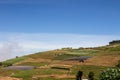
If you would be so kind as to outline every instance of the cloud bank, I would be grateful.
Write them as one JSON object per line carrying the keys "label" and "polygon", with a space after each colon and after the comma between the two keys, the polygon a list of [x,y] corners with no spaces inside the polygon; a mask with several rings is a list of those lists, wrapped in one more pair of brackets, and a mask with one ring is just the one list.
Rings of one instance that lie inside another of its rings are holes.
{"label": "cloud bank", "polygon": [[21,48],[19,47],[18,43],[12,42],[3,42],[5,43],[0,43],[0,53],[1,57],[0,55],[0,61],[5,61],[3,60],[9,59],[14,57],[14,53],[16,53],[20,51],[19,49]]}
{"label": "cloud bank", "polygon": [[120,39],[120,36],[101,35],[88,35],[72,34],[54,34],[50,33],[52,34],[44,33],[0,33],[0,55],[4,55],[0,57],[0,61],[6,60],[7,59],[12,58],[16,56],[20,56],[29,54],[41,51],[56,49],[59,49],[65,47],[71,47],[75,48],[84,47],[93,47],[107,45],[109,41],[116,40]]}

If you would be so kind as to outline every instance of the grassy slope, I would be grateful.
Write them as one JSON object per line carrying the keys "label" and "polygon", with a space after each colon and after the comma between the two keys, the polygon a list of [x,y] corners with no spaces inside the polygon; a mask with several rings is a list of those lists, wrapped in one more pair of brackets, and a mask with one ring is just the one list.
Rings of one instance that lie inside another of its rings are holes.
{"label": "grassy slope", "polygon": [[[91,71],[95,72],[96,75],[95,76],[96,80],[98,77],[100,72],[105,69],[109,67],[114,67],[118,60],[120,60],[120,45],[111,45],[107,46],[93,48],[79,49],[66,49],[56,50],[44,52],[42,52],[18,58],[5,61],[4,63],[11,63],[15,65],[27,65],[36,66],[39,68],[32,70],[27,71],[13,70],[5,70],[1,69],[0,72],[1,76],[11,76],[12,73],[14,73],[13,77],[23,78],[25,80],[31,80],[31,78],[35,76],[42,75],[61,74],[68,74],[73,75],[75,76],[78,70],[80,70],[84,71],[84,78],[87,78],[87,74]],[[92,56],[93,58],[86,60],[85,63],[81,63],[74,61],[63,61],[68,58],[76,57],[78,56]],[[51,66],[56,67],[65,67],[66,64],[67,66],[67,67],[71,69],[71,72],[67,71],[68,70],[54,69],[50,68]],[[36,77],[37,79],[34,80],[60,80],[62,79],[57,79],[53,77],[42,78]],[[65,78],[64,80],[76,80],[73,78],[74,79],[69,78]],[[44,67],[44,69],[43,69],[39,67]],[[47,69],[46,67],[47,65]]]}

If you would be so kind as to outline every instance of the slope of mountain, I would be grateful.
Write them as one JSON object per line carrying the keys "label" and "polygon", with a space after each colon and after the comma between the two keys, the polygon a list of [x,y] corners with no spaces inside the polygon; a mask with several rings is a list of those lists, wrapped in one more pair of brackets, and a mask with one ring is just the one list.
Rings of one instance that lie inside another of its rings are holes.
{"label": "slope of mountain", "polygon": [[[75,80],[76,74],[78,70],[82,70],[84,73],[84,74],[83,78],[87,78],[88,73],[91,71],[93,71],[95,74],[95,78],[97,79],[101,71],[107,69],[105,68],[115,67],[118,62],[120,59],[120,44],[110,44],[110,45],[98,47],[92,48],[78,48],[80,49],[65,48],[54,50],[43,52],[41,52],[25,56],[21,57],[18,57],[14,59],[8,60],[3,62],[1,67],[0,70],[0,76],[5,77],[12,77],[19,78],[25,80],[62,80]],[[15,66],[33,66],[37,67],[35,69],[27,70],[14,70],[4,69],[6,68],[2,66],[8,65],[6,64],[11,64]],[[83,57],[88,57],[90,58],[83,59]]]}

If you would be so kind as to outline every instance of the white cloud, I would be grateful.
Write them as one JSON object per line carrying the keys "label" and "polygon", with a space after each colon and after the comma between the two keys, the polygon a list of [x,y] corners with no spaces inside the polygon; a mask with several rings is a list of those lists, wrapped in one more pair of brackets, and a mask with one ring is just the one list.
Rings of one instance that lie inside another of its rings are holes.
{"label": "white cloud", "polygon": [[[71,47],[75,48],[82,47],[93,47],[107,45],[109,41],[114,40],[120,39],[120,36],[116,36],[104,35],[105,36],[101,35],[87,35],[71,34],[55,34],[39,33],[0,33],[0,54],[4,55],[4,59],[2,60],[7,59],[6,57],[9,53],[9,57],[8,58],[14,57],[18,55],[19,56],[32,53],[40,51],[47,50],[56,49],[66,47]],[[4,46],[8,46],[7,48]],[[3,52],[3,50],[5,51],[7,52]],[[9,45],[5,44],[8,43]]]}
{"label": "white cloud", "polygon": [[0,43],[0,53],[1,57],[0,55],[0,61],[2,61],[10,58],[15,57],[13,53],[16,53],[20,51],[20,47],[19,47],[18,43],[14,42],[3,42],[5,43]]}

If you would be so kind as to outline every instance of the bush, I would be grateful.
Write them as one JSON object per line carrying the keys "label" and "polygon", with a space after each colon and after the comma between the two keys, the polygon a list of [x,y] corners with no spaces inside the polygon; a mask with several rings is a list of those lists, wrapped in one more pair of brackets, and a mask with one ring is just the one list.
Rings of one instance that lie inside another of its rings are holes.
{"label": "bush", "polygon": [[109,45],[116,44],[120,44],[120,40],[114,40],[110,42],[109,41]]}
{"label": "bush", "polygon": [[82,73],[82,71],[78,71],[77,75],[76,76],[76,80],[82,80],[83,71]]}
{"label": "bush", "polygon": [[88,80],[94,80],[94,73],[93,72],[89,72],[88,76]]}
{"label": "bush", "polygon": [[2,65],[5,67],[12,66],[12,63],[3,63]]}
{"label": "bush", "polygon": [[2,66],[2,64],[4,63],[0,62],[0,66]]}
{"label": "bush", "polygon": [[115,66],[119,68],[120,68],[120,60],[119,60],[117,65]]}
{"label": "bush", "polygon": [[60,67],[50,67],[53,69],[61,69],[66,70],[70,70],[70,68]]}
{"label": "bush", "polygon": [[116,68],[117,69],[111,68],[110,68],[106,70],[101,73],[99,77],[99,80],[120,80],[120,69]]}

